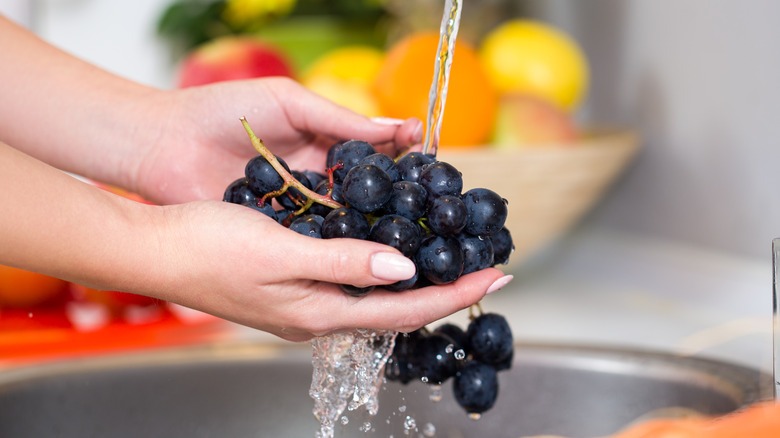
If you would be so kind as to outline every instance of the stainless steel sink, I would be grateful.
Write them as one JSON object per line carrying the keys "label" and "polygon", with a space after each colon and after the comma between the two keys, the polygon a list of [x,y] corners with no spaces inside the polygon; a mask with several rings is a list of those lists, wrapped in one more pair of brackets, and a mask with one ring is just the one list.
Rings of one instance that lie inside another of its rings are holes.
{"label": "stainless steel sink", "polygon": [[[8,370],[0,373],[0,438],[31,437],[168,437],[314,437],[319,425],[312,414],[313,401],[307,396],[311,378],[310,350],[304,346],[284,347],[238,344],[108,357]],[[610,434],[651,411],[675,406],[705,414],[722,414],[771,396],[771,376],[743,367],[715,361],[629,350],[547,345],[517,345],[513,369],[500,373],[500,394],[496,406],[477,421],[472,420],[455,404],[448,382],[443,386],[443,399],[436,403],[429,400],[430,388],[420,382],[407,385],[386,383],[380,393],[380,411],[374,418],[361,411],[348,414],[349,424],[337,426],[336,437],[386,437],[423,436],[427,425],[434,425],[437,437],[516,437],[547,434],[575,437],[592,437]],[[414,418],[419,431],[404,435],[406,417]],[[369,433],[360,430],[368,421],[372,425]]]}

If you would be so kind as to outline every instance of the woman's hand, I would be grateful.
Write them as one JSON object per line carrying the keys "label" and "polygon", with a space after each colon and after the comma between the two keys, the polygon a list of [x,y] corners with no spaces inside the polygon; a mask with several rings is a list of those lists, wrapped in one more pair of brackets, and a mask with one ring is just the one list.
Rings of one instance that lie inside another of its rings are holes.
{"label": "woman's hand", "polygon": [[[158,297],[217,315],[241,324],[267,331],[287,340],[301,341],[336,331],[358,328],[386,329],[409,332],[476,303],[488,293],[505,285],[511,278],[492,268],[466,275],[454,283],[400,292],[385,291],[380,286],[412,277],[415,265],[391,247],[372,242],[352,239],[317,239],[301,235],[282,227],[264,215],[242,206],[221,202],[203,201],[168,207],[168,223],[160,234],[178,244],[174,252],[161,258],[174,264],[176,275],[183,283],[174,282],[157,293]],[[359,298],[349,296],[340,289],[339,284],[362,286],[380,285],[367,296]]]}
{"label": "woman's hand", "polygon": [[313,93],[288,78],[265,78],[255,80],[220,83],[167,92],[152,96],[145,106],[154,110],[145,112],[148,122],[143,126],[156,134],[138,150],[138,163],[131,171],[131,190],[136,191],[151,201],[162,203],[176,203],[202,199],[221,199],[227,185],[243,175],[246,162],[257,154],[239,120],[244,115],[254,131],[271,151],[282,157],[293,170],[312,170],[324,172],[326,150],[339,139],[358,139],[370,142],[379,150],[393,156],[421,141],[422,123],[415,119],[406,120],[368,119]]}

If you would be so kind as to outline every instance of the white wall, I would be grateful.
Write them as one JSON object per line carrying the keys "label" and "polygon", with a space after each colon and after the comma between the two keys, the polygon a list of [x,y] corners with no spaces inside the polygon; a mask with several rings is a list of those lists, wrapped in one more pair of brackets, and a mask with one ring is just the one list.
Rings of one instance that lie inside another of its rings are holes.
{"label": "white wall", "polygon": [[593,88],[583,117],[593,122],[617,122],[640,130],[645,146],[637,163],[588,221],[588,226],[613,227],[626,231],[690,242],[769,260],[771,239],[780,236],[780,95],[780,25],[780,2],[773,0],[535,0],[533,11],[570,31],[582,42],[593,64]]}

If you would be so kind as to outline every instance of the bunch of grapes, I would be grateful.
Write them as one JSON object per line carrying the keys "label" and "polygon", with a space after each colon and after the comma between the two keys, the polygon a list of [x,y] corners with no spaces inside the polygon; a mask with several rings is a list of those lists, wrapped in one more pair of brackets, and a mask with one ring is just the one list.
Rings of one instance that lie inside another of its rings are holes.
{"label": "bunch of grapes", "polygon": [[[253,133],[244,117],[242,122],[259,154],[247,162],[244,176],[231,183],[226,189],[223,200],[248,206],[265,214],[298,233],[317,238],[354,238],[374,241],[394,247],[415,263],[417,270],[415,277],[384,286],[386,290],[399,291],[431,284],[448,284],[466,274],[507,262],[514,247],[509,230],[504,226],[507,216],[506,200],[490,189],[476,188],[463,192],[462,174],[455,167],[428,154],[410,152],[396,159],[376,151],[370,143],[358,140],[339,141],[329,149],[324,172],[290,170],[282,159],[273,155]],[[364,296],[373,290],[373,286],[363,287],[340,285],[345,292],[354,296]],[[279,208],[272,205],[274,199]]]}
{"label": "bunch of grapes", "polygon": [[399,334],[396,338],[396,343],[385,369],[385,375],[388,380],[406,384],[413,380],[420,380],[428,384],[441,385],[448,379],[453,378],[453,391],[456,401],[470,415],[477,416],[492,408],[498,396],[498,386],[497,373],[510,368],[513,360],[513,338],[509,325],[504,317],[495,313],[484,313],[472,318],[466,330],[454,324],[444,323],[431,332],[424,328],[408,334]]}

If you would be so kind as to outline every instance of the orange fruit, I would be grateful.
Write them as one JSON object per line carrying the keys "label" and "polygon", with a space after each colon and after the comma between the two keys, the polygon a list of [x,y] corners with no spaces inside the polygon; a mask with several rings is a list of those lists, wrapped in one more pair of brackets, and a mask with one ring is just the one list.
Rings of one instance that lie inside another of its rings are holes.
{"label": "orange fruit", "polygon": [[[481,63],[474,47],[462,40],[457,40],[452,65],[440,136],[440,147],[479,145],[484,145],[488,140],[493,127],[497,105],[497,95],[490,80]],[[390,47],[375,79],[373,86],[382,114],[387,117],[400,118],[416,117],[426,123],[429,93],[433,77],[439,38],[438,34],[431,32],[413,33]]]}
{"label": "orange fruit", "polygon": [[68,283],[63,280],[37,273],[6,266],[0,265],[0,307],[21,308],[40,306],[51,302],[67,293]]}

